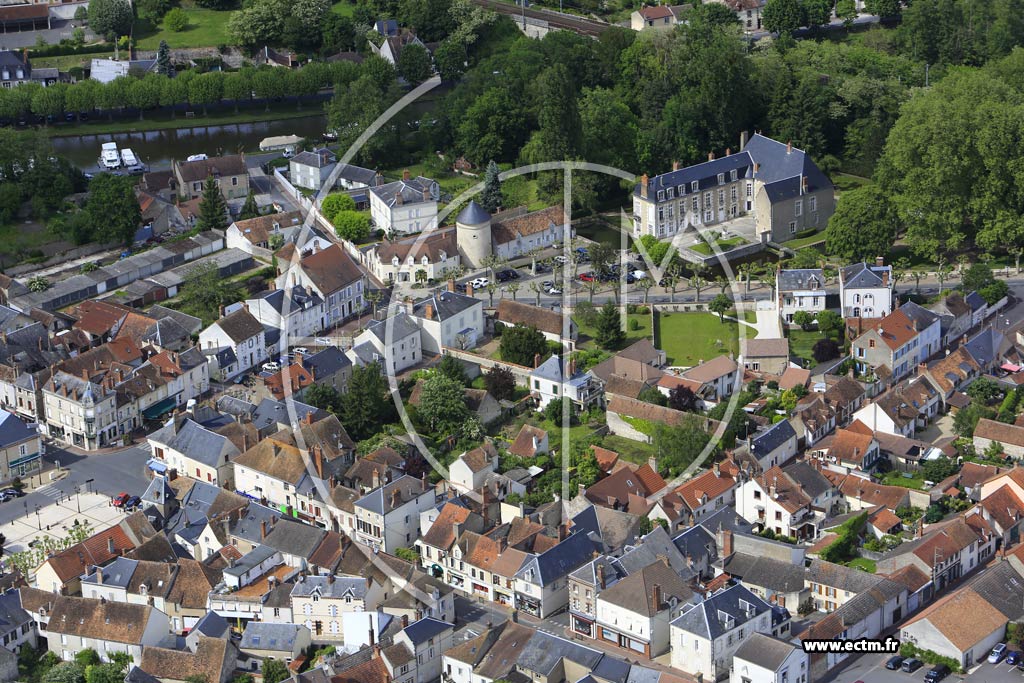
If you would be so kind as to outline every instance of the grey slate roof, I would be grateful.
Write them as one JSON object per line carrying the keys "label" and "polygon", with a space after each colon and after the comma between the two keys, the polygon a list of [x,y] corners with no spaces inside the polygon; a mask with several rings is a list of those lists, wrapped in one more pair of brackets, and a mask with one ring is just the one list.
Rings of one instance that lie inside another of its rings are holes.
{"label": "grey slate roof", "polygon": [[[545,586],[556,580],[566,576],[581,565],[591,559],[594,547],[587,534],[575,533],[551,548],[527,560],[515,575],[518,578],[541,586]],[[532,580],[525,578],[532,571]]]}
{"label": "grey slate roof", "polygon": [[742,643],[735,653],[734,657],[757,665],[775,672],[796,649],[795,645],[762,633],[755,632]]}
{"label": "grey slate roof", "polygon": [[871,265],[863,262],[844,267],[840,271],[841,280],[845,288],[874,288],[882,286],[882,278],[881,273],[888,272],[891,274],[891,267]]}
{"label": "grey slate roof", "polygon": [[[408,180],[402,180],[375,187],[370,187],[369,192],[379,197],[388,207],[396,205],[396,197],[400,194],[402,198],[402,205],[407,205],[438,200],[440,192],[438,184],[429,178],[419,176]],[[430,199],[424,199],[424,190],[428,191]]]}
{"label": "grey slate roof", "polygon": [[913,302],[909,302],[900,306],[900,310],[910,318],[912,322],[916,322],[919,330],[923,330],[932,324],[939,317],[935,313]]}
{"label": "grey slate roof", "polygon": [[292,424],[293,419],[299,422],[304,420],[307,414],[313,413],[315,419],[321,416],[319,410],[314,407],[289,398],[285,401],[276,401],[266,397],[258,405],[252,415],[252,423],[258,430],[262,431],[277,425],[287,426]]}
{"label": "grey slate roof", "polygon": [[263,300],[278,313],[283,315],[287,313],[296,312],[320,305],[324,302],[315,290],[301,286],[296,286],[287,290],[279,289],[270,290],[261,294],[257,298]]}
{"label": "grey slate roof", "polygon": [[268,546],[286,554],[301,557],[310,557],[322,541],[327,532],[317,527],[281,518],[268,533],[263,541]]}
{"label": "grey slate roof", "polygon": [[361,577],[354,578],[350,577],[335,577],[332,582],[329,576],[305,576],[297,580],[291,592],[292,597],[308,597],[316,593],[324,598],[342,599],[349,595],[355,599],[362,599],[366,596],[367,580]]}
{"label": "grey slate roof", "polygon": [[781,291],[795,291],[812,290],[816,282],[816,290],[825,291],[825,279],[822,269],[818,268],[816,269],[796,269],[780,270],[777,279],[777,288]]}
{"label": "grey slate roof", "polygon": [[987,303],[981,295],[975,291],[971,291],[965,298],[965,302],[971,307],[972,311],[977,311],[987,306]]}
{"label": "grey slate roof", "polygon": [[186,419],[175,435],[173,422],[150,435],[149,439],[183,454],[187,457],[210,467],[217,467],[221,462],[221,455],[230,442],[226,437],[209,430],[190,419]]}
{"label": "grey slate roof", "polygon": [[725,572],[739,579],[748,585],[767,588],[777,592],[788,593],[800,592],[805,587],[805,567],[763,556],[757,556],[744,553],[734,553],[731,557],[727,558],[723,568]]}
{"label": "grey slate roof", "polygon": [[419,327],[412,321],[407,313],[403,311],[399,312],[387,319],[372,322],[367,326],[366,331],[374,335],[380,342],[386,346],[389,332],[393,341],[419,334]]}
{"label": "grey slate roof", "polygon": [[452,624],[430,617],[426,617],[409,625],[404,631],[414,645],[418,645],[453,628]]}
{"label": "grey slate roof", "polygon": [[351,367],[351,360],[337,347],[331,346],[303,359],[303,367],[312,372],[316,380],[334,375],[347,367]]}
{"label": "grey slate roof", "polygon": [[0,634],[12,632],[18,629],[18,627],[31,621],[33,621],[33,617],[25,610],[21,606],[20,594],[18,589],[9,589],[0,595]]}
{"label": "grey slate roof", "polygon": [[752,444],[751,453],[758,457],[772,453],[790,439],[796,437],[795,431],[788,420],[782,420],[759,434],[753,437]]}
{"label": "grey slate roof", "polygon": [[412,315],[422,319],[425,315],[425,308],[428,303],[433,307],[433,314],[435,318],[442,321],[458,315],[475,306],[482,303],[476,299],[457,292],[450,292],[445,290],[419,301],[414,304]]}
{"label": "grey slate roof", "polygon": [[290,653],[294,651],[296,640],[301,630],[306,630],[306,626],[283,623],[271,623],[252,621],[247,624],[238,647],[242,650],[266,650]]}
{"label": "grey slate roof", "polygon": [[858,569],[828,562],[818,559],[813,559],[807,571],[807,580],[812,582],[830,586],[835,588],[853,593],[859,593],[867,590],[877,585],[884,577],[865,572]]}
{"label": "grey slate roof", "polygon": [[541,631],[536,631],[520,655],[517,664],[528,671],[539,673],[545,676],[551,672],[566,659],[575,663],[587,670],[593,670],[598,664],[604,655],[598,651]]}
{"label": "grey slate roof", "polygon": [[796,482],[801,485],[803,491],[813,499],[825,493],[833,487],[830,481],[814,468],[805,462],[801,461],[789,464],[783,467],[783,472]]}
{"label": "grey slate roof", "polygon": [[[771,611],[770,605],[742,585],[733,585],[710,596],[704,601],[691,607],[671,623],[673,627],[713,640],[728,631]],[[733,626],[724,623],[724,617],[731,619]]]}
{"label": "grey slate roof", "polygon": [[970,584],[971,588],[980,595],[1008,619],[1013,622],[1019,621],[1024,614],[1024,578],[1016,570],[1012,562],[1001,562],[978,575]]}
{"label": "grey slate roof", "polygon": [[673,544],[684,557],[688,556],[695,561],[706,557],[709,564],[717,560],[717,547],[715,535],[703,526],[698,525],[687,529],[683,531],[673,539]]}
{"label": "grey slate roof", "polygon": [[964,346],[974,360],[986,368],[990,366],[998,360],[1003,349],[1006,344],[1006,339],[1003,334],[991,328],[986,328],[969,340]]}
{"label": "grey slate roof", "polygon": [[407,475],[403,476],[372,491],[362,498],[356,501],[355,505],[378,514],[385,514],[393,510],[391,503],[393,492],[397,490],[401,492],[401,503],[403,504],[409,501],[413,495],[420,495],[424,492],[423,483],[420,479]]}
{"label": "grey slate roof", "polygon": [[164,505],[169,500],[175,499],[176,495],[174,491],[170,486],[166,477],[162,475],[156,475],[151,481],[145,492],[141,497],[141,501],[154,505]]}
{"label": "grey slate roof", "polygon": [[0,410],[0,448],[5,448],[21,443],[30,439],[38,438],[38,432],[35,428],[30,428],[25,422],[13,414],[4,410]]}
{"label": "grey slate roof", "polygon": [[468,205],[461,210],[456,218],[456,222],[466,225],[476,225],[486,223],[491,219],[490,213],[474,200],[471,200]]}
{"label": "grey slate roof", "polygon": [[98,568],[85,579],[90,583],[97,583],[98,574],[102,571],[102,584],[122,588],[127,588],[137,567],[138,561],[122,557],[119,557],[105,567]]}
{"label": "grey slate roof", "polygon": [[223,637],[230,629],[230,625],[224,617],[213,611],[209,611],[191,628],[190,633],[198,632],[209,637]]}
{"label": "grey slate roof", "polygon": [[223,573],[229,575],[239,577],[258,566],[272,557],[277,553],[277,550],[271,547],[263,545],[258,545],[249,552],[244,555],[231,566],[224,568]]}

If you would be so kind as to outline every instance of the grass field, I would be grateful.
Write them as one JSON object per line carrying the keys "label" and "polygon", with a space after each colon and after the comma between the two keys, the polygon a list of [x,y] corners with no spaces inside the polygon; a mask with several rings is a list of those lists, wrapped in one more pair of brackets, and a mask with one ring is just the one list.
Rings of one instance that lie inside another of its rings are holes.
{"label": "grass field", "polygon": [[620,454],[620,456],[628,461],[638,464],[646,464],[649,458],[656,455],[655,447],[651,444],[636,441],[615,435],[608,435],[603,438],[602,443],[602,447],[612,450]]}
{"label": "grass field", "polygon": [[[626,346],[645,338],[650,338],[651,334],[651,314],[627,314]],[[594,338],[596,334],[596,329],[584,325],[578,321],[579,327],[579,340],[577,344],[578,348],[587,349],[597,348]],[[633,320],[637,321],[637,330],[630,329]]]}
{"label": "grass field", "polygon": [[[709,313],[698,313],[659,313],[655,325],[655,346],[666,351],[669,365],[684,366],[693,366],[723,354],[737,354],[739,348],[738,323],[730,321],[721,322],[717,315]],[[756,330],[746,328],[745,332],[748,339],[756,337]]]}
{"label": "grass field", "polygon": [[847,563],[848,566],[860,569],[872,574],[876,573],[876,562],[867,558],[859,557]]}
{"label": "grass field", "polygon": [[882,484],[893,486],[898,486],[911,489],[925,490],[924,480],[916,476],[908,478],[904,477],[902,472],[894,471],[886,472],[882,479]]}
{"label": "grass field", "polygon": [[[722,239],[716,241],[718,247],[720,251],[727,251],[731,248],[745,243],[746,240],[740,237],[732,237],[734,238]],[[700,243],[690,246],[690,249],[704,255],[709,256],[715,253],[711,247],[704,243]]]}
{"label": "grass field", "polygon": [[794,356],[814,362],[812,352],[813,347],[816,342],[826,336],[816,330],[806,331],[798,328],[789,329],[786,333],[789,339],[790,349],[790,354]]}
{"label": "grass field", "polygon": [[796,250],[811,245],[820,243],[825,241],[825,234],[823,230],[812,235],[802,238],[795,239],[784,242],[784,246]]}
{"label": "grass field", "polygon": [[858,188],[871,183],[870,179],[848,174],[838,173],[833,176],[833,183],[837,193]]}
{"label": "grass field", "polygon": [[31,62],[33,67],[40,68],[56,68],[65,72],[75,67],[83,67],[91,64],[91,60],[94,59],[113,57],[114,52],[102,52],[98,53],[73,55],[63,55],[46,57],[32,58]]}
{"label": "grass field", "polygon": [[160,26],[155,26],[148,20],[136,20],[134,27],[134,33],[137,48],[143,50],[156,50],[161,40],[165,40],[171,48],[213,47],[230,43],[227,25],[232,12],[188,7],[184,8],[190,22],[184,31],[178,32],[167,30]]}

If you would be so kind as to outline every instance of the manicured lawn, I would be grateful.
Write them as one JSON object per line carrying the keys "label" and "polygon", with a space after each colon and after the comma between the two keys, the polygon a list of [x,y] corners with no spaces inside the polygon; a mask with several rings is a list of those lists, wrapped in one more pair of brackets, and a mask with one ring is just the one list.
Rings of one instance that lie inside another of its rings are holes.
{"label": "manicured lawn", "polygon": [[[647,314],[627,314],[626,346],[642,339],[651,337],[651,316],[648,312]],[[579,340],[577,344],[578,348],[582,348],[586,349],[597,348],[596,342],[594,340],[596,333],[596,329],[584,325],[578,321],[579,327]],[[637,321],[637,329],[631,329],[633,320]]]}
{"label": "manicured lawn", "polygon": [[825,241],[825,235],[823,230],[812,235],[802,238],[795,239],[784,242],[784,246],[788,247],[795,250],[801,248],[814,244],[817,244]]}
{"label": "manicured lawn", "polygon": [[[720,251],[727,251],[733,247],[743,244],[747,241],[740,237],[732,237],[734,238],[723,239],[715,241]],[[704,243],[700,243],[691,246],[690,249],[704,255],[709,256],[715,253],[711,247]]]}
{"label": "manicured lawn", "polygon": [[787,331],[790,347],[790,354],[809,361],[814,362],[812,351],[814,344],[825,336],[816,330],[804,331],[798,327]]}
{"label": "manicured lawn", "polygon": [[408,165],[389,169],[385,169],[381,171],[387,181],[401,179],[404,171],[408,171],[412,177],[423,176],[437,181],[442,190],[456,196],[467,189],[482,181],[482,177],[478,178],[447,172],[440,174],[433,170],[428,170],[425,164]]}
{"label": "manicured lawn", "polygon": [[925,490],[924,479],[916,476],[912,477],[905,477],[904,473],[896,471],[890,471],[883,476],[882,483],[887,485],[904,487],[910,489]]}
{"label": "manicured lawn", "polygon": [[859,557],[847,562],[848,566],[860,569],[873,574],[876,573],[876,562],[867,558]]}
{"label": "manicured lawn", "polygon": [[162,39],[172,48],[214,47],[230,43],[227,24],[232,12],[195,8],[184,8],[190,22],[184,31],[176,32],[164,29],[163,26],[155,26],[148,20],[137,20],[134,27],[137,49],[148,50],[157,50]]}
{"label": "manicured lawn", "polygon": [[750,310],[744,310],[743,320],[754,325],[757,321],[756,311]]}
{"label": "manicured lawn", "polygon": [[75,67],[83,67],[90,64],[92,59],[96,59],[113,57],[114,52],[102,52],[98,53],[73,55],[64,55],[35,58],[31,60],[32,66],[39,68],[56,68],[62,71],[67,71]]}
{"label": "manicured lawn", "polygon": [[[737,354],[739,347],[738,323],[730,321],[721,322],[717,314],[693,312],[691,313],[659,313],[655,326],[655,346],[666,351],[669,365],[682,366],[693,366],[723,354]],[[745,327],[746,338],[750,339],[756,337],[756,330]]]}
{"label": "manicured lawn", "polygon": [[837,192],[840,193],[844,191],[858,188],[870,183],[870,179],[848,174],[838,173],[833,176],[833,183]]}
{"label": "manicured lawn", "polygon": [[621,457],[628,461],[638,464],[646,464],[649,458],[656,455],[655,447],[651,444],[636,441],[616,435],[608,435],[603,438],[602,447],[612,450],[620,454]]}

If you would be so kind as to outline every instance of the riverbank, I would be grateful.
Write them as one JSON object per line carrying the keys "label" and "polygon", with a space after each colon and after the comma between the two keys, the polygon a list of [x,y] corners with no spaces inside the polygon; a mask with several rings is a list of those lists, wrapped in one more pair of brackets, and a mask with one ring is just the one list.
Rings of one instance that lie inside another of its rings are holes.
{"label": "riverbank", "polygon": [[116,134],[124,134],[176,129],[199,128],[313,117],[322,115],[322,110],[313,102],[298,110],[293,104],[271,106],[270,111],[264,111],[263,107],[240,110],[237,114],[230,110],[219,112],[211,112],[207,115],[187,119],[181,112],[174,118],[163,112],[150,113],[144,120],[93,120],[85,122],[54,125],[41,128],[42,132],[53,138],[76,137],[91,135]]}

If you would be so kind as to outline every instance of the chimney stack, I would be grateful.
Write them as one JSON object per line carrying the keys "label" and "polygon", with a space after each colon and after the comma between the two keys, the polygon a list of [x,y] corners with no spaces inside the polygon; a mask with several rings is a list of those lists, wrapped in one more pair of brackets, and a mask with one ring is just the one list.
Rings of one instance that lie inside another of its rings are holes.
{"label": "chimney stack", "polygon": [[791,153],[793,148],[792,146],[792,142],[788,140],[787,145],[787,154],[789,154]]}
{"label": "chimney stack", "polygon": [[647,463],[656,474],[658,472],[657,465],[657,460],[655,456],[649,456]]}
{"label": "chimney stack", "polygon": [[712,161],[715,159],[715,155],[713,151],[709,151],[708,156],[708,161]]}
{"label": "chimney stack", "polygon": [[654,611],[659,612],[662,604],[662,599],[661,588],[659,584],[655,584],[652,589],[652,606]]}
{"label": "chimney stack", "polygon": [[379,470],[375,467],[372,472],[372,489],[376,489],[380,487],[380,479]]}
{"label": "chimney stack", "polygon": [[533,367],[535,368],[539,367],[540,363],[541,355],[539,354],[535,354],[534,356],[534,360]]}
{"label": "chimney stack", "polygon": [[116,549],[115,544],[113,537],[108,537],[107,542],[107,547],[108,553],[112,555],[116,553]]}
{"label": "chimney stack", "polygon": [[408,169],[404,169],[402,173],[402,180],[405,181],[409,181],[411,177],[410,171]]}
{"label": "chimney stack", "polygon": [[450,278],[448,281],[447,288],[448,291],[453,293],[456,291],[454,278]]}
{"label": "chimney stack", "polygon": [[431,303],[427,303],[425,306],[424,317],[428,320],[433,320],[433,307]]}
{"label": "chimney stack", "polygon": [[733,532],[730,530],[722,530],[723,550],[723,556],[728,557],[732,555],[734,551],[734,545]]}
{"label": "chimney stack", "polygon": [[642,174],[640,181],[640,193],[642,198],[646,199],[648,196],[648,186],[649,178],[647,174]]}
{"label": "chimney stack", "polygon": [[267,525],[265,520],[261,520],[260,524],[261,540],[266,538],[267,532]]}
{"label": "chimney stack", "polygon": [[103,570],[100,566],[96,566],[96,583],[99,585],[103,585]]}
{"label": "chimney stack", "polygon": [[466,287],[466,295],[471,298],[474,296],[474,289],[472,284],[467,282]]}
{"label": "chimney stack", "polygon": [[602,591],[605,587],[606,582],[604,564],[598,564],[596,568],[597,584]]}
{"label": "chimney stack", "polygon": [[672,166],[672,170],[677,172],[680,168],[680,163],[677,161],[673,161]]}
{"label": "chimney stack", "polygon": [[747,145],[748,135],[746,130],[740,132],[740,150],[744,149]]}
{"label": "chimney stack", "polygon": [[726,148],[725,155],[726,157],[731,156],[731,148]]}

